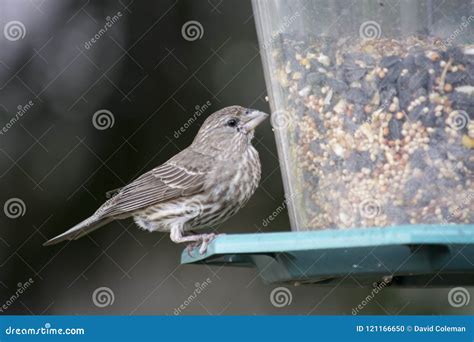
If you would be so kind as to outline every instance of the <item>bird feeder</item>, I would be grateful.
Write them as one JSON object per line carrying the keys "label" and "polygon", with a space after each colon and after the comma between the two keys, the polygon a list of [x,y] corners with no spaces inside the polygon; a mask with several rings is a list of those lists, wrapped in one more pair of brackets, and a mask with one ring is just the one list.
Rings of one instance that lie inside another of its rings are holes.
{"label": "bird feeder", "polygon": [[451,2],[440,0],[362,0],[351,2],[340,0],[254,0],[253,5],[272,114],[272,123],[277,143],[292,231],[287,233],[228,235],[215,240],[205,255],[192,257],[183,252],[183,263],[211,263],[257,266],[265,281],[275,283],[368,283],[389,279],[393,285],[474,285],[474,263],[474,69],[474,11],[470,0]]}

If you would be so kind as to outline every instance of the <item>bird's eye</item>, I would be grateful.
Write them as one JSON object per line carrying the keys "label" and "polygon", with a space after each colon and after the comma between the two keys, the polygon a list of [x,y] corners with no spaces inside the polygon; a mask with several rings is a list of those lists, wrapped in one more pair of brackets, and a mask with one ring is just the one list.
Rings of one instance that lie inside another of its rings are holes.
{"label": "bird's eye", "polygon": [[230,119],[226,122],[226,124],[227,126],[232,127],[236,127],[238,123],[238,120],[234,118]]}

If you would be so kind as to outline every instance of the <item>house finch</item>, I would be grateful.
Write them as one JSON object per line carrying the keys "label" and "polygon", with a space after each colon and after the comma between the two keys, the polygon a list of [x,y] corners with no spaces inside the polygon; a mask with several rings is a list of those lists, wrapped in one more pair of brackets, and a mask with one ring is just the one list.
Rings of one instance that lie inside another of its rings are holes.
{"label": "house finch", "polygon": [[218,224],[235,214],[250,198],[258,186],[261,175],[261,168],[258,153],[251,143],[255,128],[269,115],[262,112],[237,106],[230,106],[222,109],[208,116],[191,145],[164,163],[139,177],[123,188],[113,197],[107,201],[90,217],[63,233],[46,242],[44,245],[51,245],[66,240],[75,240],[101,227],[114,220],[132,217],[138,226],[149,231],[169,232],[171,240],[176,243],[191,242],[192,247],[200,244],[200,254],[205,253],[208,244],[216,234],[185,234],[193,230]]}

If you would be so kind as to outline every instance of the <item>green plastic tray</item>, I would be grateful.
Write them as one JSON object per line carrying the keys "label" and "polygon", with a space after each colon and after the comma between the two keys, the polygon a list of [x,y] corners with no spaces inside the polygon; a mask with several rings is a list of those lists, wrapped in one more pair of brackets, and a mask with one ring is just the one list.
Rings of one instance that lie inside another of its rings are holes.
{"label": "green plastic tray", "polygon": [[184,264],[202,264],[257,267],[260,275],[266,283],[312,284],[327,285],[337,284],[354,286],[369,285],[385,280],[392,286],[434,287],[435,286],[474,285],[474,225],[407,225],[382,228],[367,228],[336,230],[332,229],[317,231],[223,235],[215,239],[210,245],[206,254],[202,255],[195,249],[190,255],[185,249],[180,260]]}

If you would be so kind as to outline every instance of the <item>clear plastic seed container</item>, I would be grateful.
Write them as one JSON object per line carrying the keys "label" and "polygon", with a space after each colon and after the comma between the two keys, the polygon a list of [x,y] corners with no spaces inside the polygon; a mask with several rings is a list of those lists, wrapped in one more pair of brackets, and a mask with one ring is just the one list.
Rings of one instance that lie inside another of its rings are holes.
{"label": "clear plastic seed container", "polygon": [[406,224],[474,224],[474,120],[474,6],[471,0],[357,0],[254,0],[253,4],[272,112],[272,124],[276,135],[293,231],[332,228],[383,227]]}

